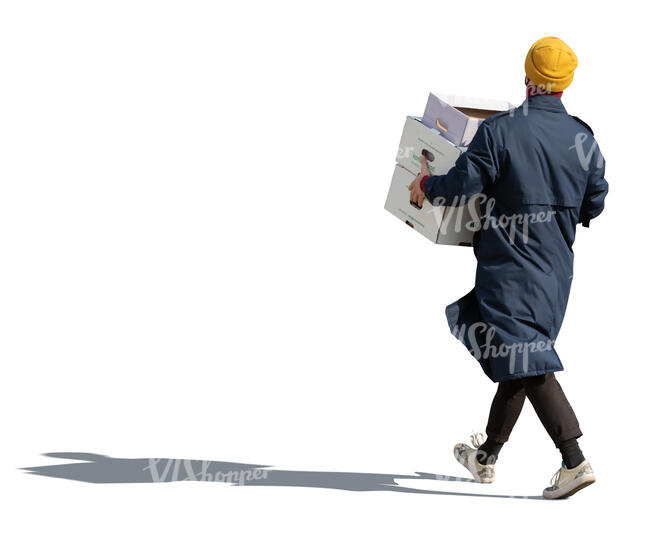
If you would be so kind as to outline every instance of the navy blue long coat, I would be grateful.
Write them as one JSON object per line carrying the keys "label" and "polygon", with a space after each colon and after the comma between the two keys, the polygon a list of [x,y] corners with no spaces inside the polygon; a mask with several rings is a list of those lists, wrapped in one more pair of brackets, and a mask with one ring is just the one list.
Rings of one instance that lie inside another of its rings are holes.
{"label": "navy blue long coat", "polygon": [[475,235],[474,252],[478,263],[474,290],[445,309],[452,334],[461,340],[479,362],[486,374],[495,382],[558,371],[564,369],[554,346],[566,310],[573,273],[573,243],[578,222],[588,227],[590,220],[602,212],[608,185],[604,177],[604,161],[588,125],[567,113],[559,97],[537,94],[512,111],[496,114],[483,121],[469,147],[447,174],[433,176],[424,182],[425,195],[435,205],[463,205],[469,197],[481,194],[482,225]]}

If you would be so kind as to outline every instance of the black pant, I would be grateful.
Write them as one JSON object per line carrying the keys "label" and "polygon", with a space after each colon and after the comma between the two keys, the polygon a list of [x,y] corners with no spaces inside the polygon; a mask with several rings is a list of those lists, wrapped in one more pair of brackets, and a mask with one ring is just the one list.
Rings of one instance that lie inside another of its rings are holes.
{"label": "black pant", "polygon": [[538,416],[557,448],[561,442],[582,436],[576,416],[554,374],[549,374],[530,377],[508,381],[500,382],[492,404],[486,430],[488,438],[499,443],[506,443],[519,416],[527,395]]}

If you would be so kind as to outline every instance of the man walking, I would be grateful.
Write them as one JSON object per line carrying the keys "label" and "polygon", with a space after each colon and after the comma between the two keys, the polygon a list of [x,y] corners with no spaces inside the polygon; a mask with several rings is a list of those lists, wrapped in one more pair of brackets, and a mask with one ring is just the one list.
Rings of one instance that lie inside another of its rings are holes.
{"label": "man walking", "polygon": [[[577,440],[582,434],[576,416],[553,373],[564,369],[553,346],[562,323],[568,300],[572,277],[573,257],[572,247],[578,222],[588,228],[590,220],[602,213],[608,185],[604,177],[604,161],[589,126],[578,118],[568,115],[561,101],[562,94],[572,81],[578,59],[567,44],[555,37],[546,37],[533,44],[525,60],[526,101],[514,110],[494,115],[482,122],[468,149],[447,174],[438,176],[420,174],[410,186],[411,201],[421,205],[425,197],[435,205],[465,204],[468,198],[480,194],[484,216],[488,208],[493,225],[485,225],[475,234],[474,251],[478,263],[474,290],[445,309],[450,328],[472,353],[490,379],[499,383],[489,414],[486,440],[480,435],[472,435],[473,447],[458,443],[453,450],[456,458],[480,482],[493,482],[494,465],[518,418],[527,396],[564,460],[544,494],[546,498],[566,498],[595,481],[594,472],[582,454]],[[545,215],[539,218],[526,218],[533,215]]]}

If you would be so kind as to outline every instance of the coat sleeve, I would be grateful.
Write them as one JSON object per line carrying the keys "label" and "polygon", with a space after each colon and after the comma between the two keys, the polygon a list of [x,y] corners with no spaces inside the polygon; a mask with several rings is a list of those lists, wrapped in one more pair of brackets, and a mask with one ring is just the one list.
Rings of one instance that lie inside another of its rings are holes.
{"label": "coat sleeve", "polygon": [[598,216],[604,210],[604,201],[609,189],[608,184],[604,177],[605,169],[605,162],[601,155],[599,155],[599,162],[591,171],[588,181],[584,197],[581,205],[579,221],[585,227],[589,227],[590,220]]}
{"label": "coat sleeve", "polygon": [[467,204],[470,198],[480,193],[490,184],[496,180],[499,170],[497,149],[492,128],[488,122],[484,121],[479,127],[466,152],[459,156],[454,166],[444,175],[433,175],[424,182],[423,187],[426,198],[434,205],[458,206]]}

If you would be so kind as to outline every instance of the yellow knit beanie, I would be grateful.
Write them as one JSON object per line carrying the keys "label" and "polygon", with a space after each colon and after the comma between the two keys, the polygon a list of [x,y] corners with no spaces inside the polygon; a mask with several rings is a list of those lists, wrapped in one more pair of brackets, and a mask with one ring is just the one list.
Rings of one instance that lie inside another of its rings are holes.
{"label": "yellow knit beanie", "polygon": [[577,57],[570,47],[561,39],[554,37],[545,37],[535,42],[528,52],[525,62],[525,71],[527,76],[534,84],[552,92],[562,91],[570,85],[573,79],[574,71],[578,64]]}

